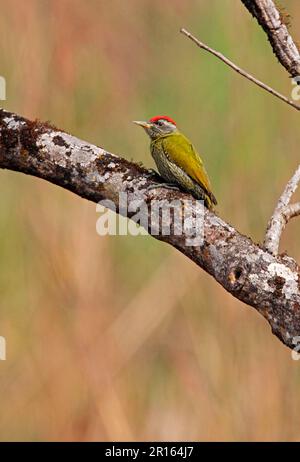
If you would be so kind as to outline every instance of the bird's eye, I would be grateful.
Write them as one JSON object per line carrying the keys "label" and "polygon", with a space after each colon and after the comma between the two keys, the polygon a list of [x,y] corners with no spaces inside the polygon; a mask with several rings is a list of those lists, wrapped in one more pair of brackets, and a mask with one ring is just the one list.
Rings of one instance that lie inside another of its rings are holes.
{"label": "bird's eye", "polygon": [[164,123],[160,120],[156,122],[158,123],[157,124],[160,126],[164,125],[162,124]]}

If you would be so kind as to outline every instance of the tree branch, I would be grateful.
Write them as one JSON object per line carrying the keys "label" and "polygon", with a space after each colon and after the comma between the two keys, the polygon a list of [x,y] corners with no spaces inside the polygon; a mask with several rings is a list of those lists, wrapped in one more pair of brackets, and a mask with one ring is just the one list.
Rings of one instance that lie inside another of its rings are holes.
{"label": "tree branch", "polygon": [[280,240],[281,235],[286,225],[290,219],[300,214],[299,207],[299,203],[288,205],[290,201],[292,196],[296,190],[298,186],[300,179],[300,164],[293,176],[287,184],[281,196],[280,197],[272,216],[268,224],[265,237],[264,244],[265,249],[275,255],[278,253],[279,246]]}
{"label": "tree branch", "polygon": [[[129,204],[142,202],[150,205],[152,200],[158,200],[167,206],[173,200],[192,199],[189,195],[179,191],[160,189],[148,189],[159,180],[146,169],[72,136],[47,124],[30,121],[15,114],[0,109],[0,167],[36,176],[69,190],[82,197],[95,202],[105,199],[111,201],[122,214],[132,218],[136,210],[132,211]],[[173,228],[169,235],[159,234],[155,237],[173,246],[202,268],[208,273],[236,298],[253,307],[268,320],[274,334],[286,345],[293,349],[295,339],[300,333],[300,304],[299,271],[297,263],[291,258],[286,256],[273,256],[244,236],[216,215],[204,209],[204,244],[196,247],[187,246],[186,242],[190,235],[188,230],[177,236]],[[126,192],[128,199],[127,211],[119,209],[119,192]],[[143,212],[143,222],[150,223],[151,208],[147,207]],[[195,205],[191,202],[190,213],[195,214]]]}
{"label": "tree branch", "polygon": [[273,1],[274,0],[241,0],[244,5],[257,20],[259,24],[263,29],[266,32],[274,53],[282,65],[292,77],[300,75],[300,54],[298,49],[290,34],[281,14]]}
{"label": "tree branch", "polygon": [[234,70],[241,75],[261,88],[268,92],[282,101],[288,104],[297,110],[300,110],[300,106],[294,102],[278,92],[271,87],[265,84],[238,66],[222,54],[219,52],[213,49],[195,37],[189,32],[183,28],[179,31],[193,41],[197,46],[212,54]]}

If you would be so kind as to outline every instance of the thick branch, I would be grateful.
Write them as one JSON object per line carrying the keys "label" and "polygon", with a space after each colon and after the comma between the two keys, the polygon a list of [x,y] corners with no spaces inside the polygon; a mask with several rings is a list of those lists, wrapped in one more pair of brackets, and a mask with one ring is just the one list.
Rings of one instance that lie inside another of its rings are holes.
{"label": "thick branch", "polygon": [[280,197],[272,216],[268,224],[264,242],[265,249],[275,255],[278,253],[280,240],[281,235],[286,225],[291,218],[298,216],[300,212],[298,203],[294,204],[288,205],[290,201],[292,196],[296,190],[300,181],[300,167],[299,165],[296,171],[293,176],[287,184],[281,196]]}
{"label": "thick branch", "polygon": [[300,54],[298,49],[289,32],[287,27],[284,23],[283,16],[278,10],[273,0],[241,0],[242,2],[249,11],[257,20],[261,27],[263,28],[267,35],[273,50],[279,61],[292,77],[300,75]]}
{"label": "thick branch", "polygon": [[[107,152],[103,149],[82,141],[49,125],[30,121],[0,109],[0,168],[6,168],[39,177],[56,184],[94,202],[104,199],[109,200],[118,207],[119,192],[126,192],[128,196],[128,204],[147,203],[148,207],[141,209],[143,214],[143,223],[150,222],[151,211],[149,206],[152,200],[159,200],[168,207],[170,200],[192,199],[189,195],[179,191],[170,191],[163,189],[148,189],[157,179],[152,173],[137,165]],[[204,214],[204,242],[202,246],[193,247],[186,244],[190,235],[187,229],[179,236],[173,231],[168,235],[154,236],[168,243],[175,247],[211,275],[229,292],[235,297],[254,308],[268,320],[273,332],[277,336],[291,349],[294,345],[293,338],[300,335],[300,299],[298,266],[294,260],[285,256],[275,257],[261,248],[214,214],[205,209]],[[127,211],[123,209],[119,212],[131,218],[136,211],[131,211],[129,206]],[[190,213],[195,214],[195,206],[192,202]]]}

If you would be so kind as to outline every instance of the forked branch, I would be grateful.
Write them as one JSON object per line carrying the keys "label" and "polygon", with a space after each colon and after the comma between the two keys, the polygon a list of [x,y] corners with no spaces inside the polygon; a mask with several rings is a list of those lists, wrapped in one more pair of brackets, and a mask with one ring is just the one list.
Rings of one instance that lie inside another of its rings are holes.
{"label": "forked branch", "polygon": [[300,214],[300,203],[291,204],[289,205],[292,196],[296,190],[299,184],[300,178],[300,164],[293,176],[287,184],[281,196],[280,197],[272,216],[268,224],[264,242],[265,249],[275,255],[278,253],[279,246],[280,240],[281,235],[286,225],[290,219]]}

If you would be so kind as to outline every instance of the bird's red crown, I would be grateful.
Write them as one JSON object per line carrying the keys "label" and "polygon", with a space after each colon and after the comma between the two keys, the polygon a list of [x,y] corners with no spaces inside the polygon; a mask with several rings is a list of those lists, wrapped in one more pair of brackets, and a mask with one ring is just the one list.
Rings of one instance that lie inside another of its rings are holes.
{"label": "bird's red crown", "polygon": [[155,122],[162,119],[167,121],[175,125],[176,127],[176,122],[174,120],[167,116],[155,116],[150,119],[150,122]]}

